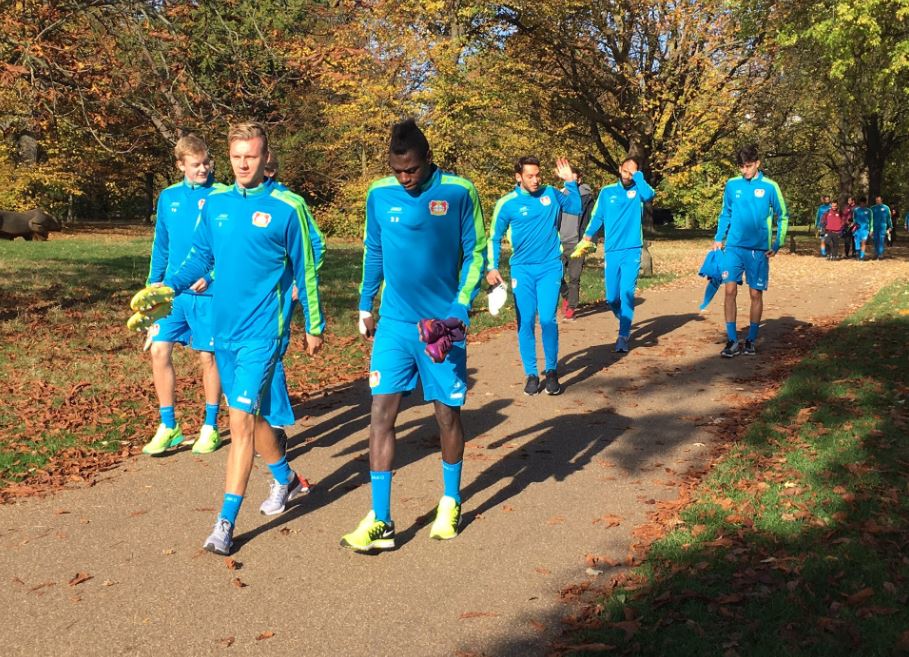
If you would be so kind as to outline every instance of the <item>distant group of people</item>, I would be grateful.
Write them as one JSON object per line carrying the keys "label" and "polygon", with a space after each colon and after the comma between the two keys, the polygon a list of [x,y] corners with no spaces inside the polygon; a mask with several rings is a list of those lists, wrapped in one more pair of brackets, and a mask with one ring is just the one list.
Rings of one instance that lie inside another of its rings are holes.
{"label": "distant group of people", "polygon": [[[874,206],[868,207],[866,196],[859,197],[857,204],[855,198],[850,196],[842,207],[838,201],[825,195],[821,199],[821,203],[817,210],[815,224],[817,235],[821,240],[820,253],[829,260],[853,257],[859,260],[865,260],[867,255],[868,241],[871,240],[874,248],[874,259],[879,260],[883,258],[886,246],[892,245],[894,227],[892,211],[880,195],[876,196]],[[905,218],[907,231],[909,229],[909,211]]]}

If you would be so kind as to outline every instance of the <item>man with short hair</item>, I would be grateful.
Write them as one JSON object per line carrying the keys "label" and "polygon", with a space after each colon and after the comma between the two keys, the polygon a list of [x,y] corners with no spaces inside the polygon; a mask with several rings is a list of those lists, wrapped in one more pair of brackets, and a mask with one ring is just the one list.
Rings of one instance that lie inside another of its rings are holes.
{"label": "man with short hair", "polygon": [[[433,402],[441,444],[443,490],[429,534],[431,539],[446,540],[457,537],[461,518],[460,482],[463,462],[464,434],[460,411],[467,395],[466,330],[469,309],[478,291],[484,266],[485,234],[481,204],[476,189],[468,179],[443,171],[433,163],[429,142],[412,118],[392,125],[387,163],[394,175],[374,181],[367,192],[362,284],[360,288],[359,329],[363,338],[373,338],[369,380],[372,397],[369,437],[369,455],[372,507],[355,529],[341,538],[340,545],[361,553],[395,548],[395,529],[391,511],[391,488],[395,451],[395,424],[403,396],[411,394],[420,380],[425,400]],[[374,299],[383,287],[378,326],[372,314]]]}
{"label": "man with short hair", "polygon": [[[562,391],[557,372],[558,352],[558,328],[556,316],[563,271],[561,242],[557,226],[560,211],[579,216],[583,208],[576,178],[567,159],[561,158],[556,161],[556,173],[564,182],[567,193],[563,193],[554,187],[542,184],[540,161],[534,156],[524,156],[517,161],[514,171],[516,188],[498,200],[493,213],[489,251],[489,270],[485,280],[494,286],[505,282],[498,269],[500,262],[501,242],[507,233],[513,250],[509,262],[511,285],[515,300],[520,355],[526,377],[524,395],[535,395],[544,389],[548,395],[559,395]],[[534,329],[537,315],[540,323],[545,361],[545,381],[541,386],[538,370]]]}
{"label": "man with short hair", "polygon": [[842,214],[839,209],[838,201],[833,200],[829,209],[822,219],[822,230],[825,236],[827,251],[827,260],[833,260],[838,259],[839,255],[839,240],[845,225]]}
{"label": "man with short hair", "polygon": [[[769,259],[775,256],[785,238],[788,225],[788,211],[778,184],[764,175],[760,168],[761,164],[757,145],[750,145],[739,149],[735,156],[742,175],[727,181],[723,196],[723,204],[713,246],[714,250],[724,249],[721,280],[725,285],[725,320],[728,340],[720,355],[726,358],[732,358],[740,354],[753,355],[757,352],[755,346],[763,308],[763,293],[769,285]],[[750,290],[751,303],[749,333],[743,345],[738,341],[736,323],[737,309],[736,305],[737,287],[742,281],[743,273]],[[775,218],[777,228],[775,240],[770,221]]]}
{"label": "man with short hair", "polygon": [[860,260],[864,260],[866,253],[866,243],[872,229],[872,215],[871,211],[867,206],[867,198],[863,195],[859,200],[858,205],[853,212],[853,219],[854,223],[853,234],[855,255]]}
{"label": "man with short hair", "polygon": [[290,468],[272,427],[294,423],[292,418],[275,415],[290,407],[286,387],[274,386],[274,372],[289,343],[293,303],[290,292],[295,279],[299,284],[308,353],[313,354],[321,347],[324,327],[314,258],[307,228],[308,208],[301,197],[266,184],[264,170],[269,151],[266,130],[258,123],[245,123],[232,126],[228,135],[229,157],[235,177],[234,185],[211,195],[205,204],[189,255],[179,270],[166,276],[163,283],[180,294],[201,274],[217,267],[218,284],[213,300],[212,322],[215,336],[215,355],[230,413],[231,444],[228,457],[224,499],[213,531],[203,544],[204,549],[220,554],[230,554],[236,521],[246,490],[256,452],[260,455],[274,477],[268,497],[259,508],[265,516],[283,512],[288,502],[310,491],[308,482]]}
{"label": "man with short hair", "polygon": [[[198,455],[215,451],[221,443],[217,423],[221,389],[214,353],[214,340],[211,324],[211,304],[213,289],[212,271],[206,271],[188,288],[187,292],[173,303],[171,313],[151,326],[149,333],[153,378],[159,405],[160,423],[154,437],[142,448],[144,454],[159,455],[183,442],[184,438],[180,424],[176,421],[175,404],[176,375],[173,363],[173,351],[175,343],[190,347],[199,353],[205,401],[205,419],[191,450]],[[157,203],[155,233],[146,285],[160,283],[167,273],[177,271],[189,251],[200,212],[210,194],[222,185],[215,183],[212,174],[212,163],[206,143],[193,133],[179,139],[174,150],[178,168],[184,176],[182,181],[163,189]]]}
{"label": "man with short hair", "polygon": [[619,171],[620,178],[617,182],[602,189],[593,210],[593,217],[575,254],[594,249],[592,239],[602,226],[604,233],[604,284],[606,300],[619,323],[618,335],[614,350],[618,353],[629,352],[630,331],[633,320],[635,295],[643,247],[642,220],[644,205],[654,198],[654,190],[646,181],[634,158],[628,157],[622,161]]}
{"label": "man with short hair", "polygon": [[893,229],[892,214],[890,207],[884,203],[882,197],[879,195],[875,197],[875,205],[871,207],[872,223],[872,234],[874,239],[875,251],[875,259],[879,260],[883,258],[887,239]]}
{"label": "man with short hair", "polygon": [[[595,200],[591,187],[582,181],[582,174],[577,168],[571,167],[577,178],[582,208],[580,214],[574,214],[562,211],[559,218],[559,231],[562,248],[562,259],[564,274],[560,290],[560,295],[563,299],[562,308],[562,315],[565,320],[573,320],[579,303],[580,291],[580,282],[586,255],[576,258],[570,257],[584,233],[589,223]],[[563,194],[569,191],[563,188]]]}

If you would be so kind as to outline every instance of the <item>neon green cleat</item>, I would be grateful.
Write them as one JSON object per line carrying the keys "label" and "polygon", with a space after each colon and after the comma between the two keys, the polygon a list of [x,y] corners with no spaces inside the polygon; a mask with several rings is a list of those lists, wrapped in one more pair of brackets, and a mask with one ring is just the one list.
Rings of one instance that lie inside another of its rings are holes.
{"label": "neon green cleat", "polygon": [[171,303],[176,295],[172,288],[162,285],[156,285],[154,286],[148,286],[136,293],[130,302],[130,308],[134,311],[147,311],[163,303]]}
{"label": "neon green cleat", "polygon": [[393,522],[386,523],[375,519],[375,512],[371,510],[354,531],[343,536],[340,542],[341,546],[360,552],[368,552],[374,550],[390,550],[395,548],[395,531]]}
{"label": "neon green cleat", "polygon": [[163,302],[147,310],[135,312],[127,321],[127,328],[132,331],[142,331],[148,329],[158,320],[169,315],[172,311],[172,302]]}
{"label": "neon green cleat", "polygon": [[430,534],[430,538],[438,540],[446,540],[451,539],[457,536],[460,524],[461,516],[461,505],[451,497],[447,496],[443,496],[440,501],[437,510],[436,517],[431,527]]}
{"label": "neon green cleat", "polygon": [[206,454],[211,453],[218,449],[221,443],[220,435],[217,428],[207,424],[202,426],[199,437],[193,445],[192,452],[196,454]]}
{"label": "neon green cleat", "polygon": [[160,455],[168,449],[180,445],[184,439],[179,423],[172,429],[168,429],[163,423],[160,424],[156,433],[149,443],[143,447],[142,452],[151,455]]}
{"label": "neon green cleat", "polygon": [[572,259],[580,258],[588,254],[596,251],[596,244],[590,240],[582,239],[577,245],[573,252],[568,256]]}

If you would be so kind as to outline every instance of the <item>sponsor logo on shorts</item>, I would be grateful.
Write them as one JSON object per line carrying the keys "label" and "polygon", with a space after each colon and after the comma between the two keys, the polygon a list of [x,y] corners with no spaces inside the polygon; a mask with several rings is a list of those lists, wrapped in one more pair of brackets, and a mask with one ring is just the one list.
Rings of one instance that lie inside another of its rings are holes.
{"label": "sponsor logo on shorts", "polygon": [[550,197],[544,195],[544,196],[540,197],[540,203],[544,206],[548,206],[552,203]]}
{"label": "sponsor logo on shorts", "polygon": [[377,371],[371,371],[369,375],[369,384],[370,388],[375,388],[379,386],[381,381],[381,375],[380,371],[376,370]]}
{"label": "sponsor logo on shorts", "polygon": [[452,399],[463,399],[464,397],[464,393],[462,392],[455,392],[450,395],[451,400]]}
{"label": "sponsor logo on shorts", "polygon": [[270,223],[271,219],[271,215],[267,213],[256,211],[252,216],[252,224],[258,227],[267,227]]}
{"label": "sponsor logo on shorts", "polygon": [[238,402],[249,405],[253,402],[250,398],[243,396],[238,396],[237,399]]}
{"label": "sponsor logo on shorts", "polygon": [[628,199],[632,199],[636,197],[636,190],[632,189],[626,192],[626,195]]}
{"label": "sponsor logo on shorts", "polygon": [[512,290],[513,289],[515,289],[518,285],[518,281],[516,278],[512,278],[511,281]]}
{"label": "sponsor logo on shorts", "polygon": [[762,188],[758,188],[754,190],[754,196],[757,198],[763,198],[765,195],[765,190]]}
{"label": "sponsor logo on shorts", "polygon": [[436,216],[444,216],[447,214],[449,207],[449,203],[444,200],[431,200],[429,203],[429,210],[431,215]]}
{"label": "sponsor logo on shorts", "polygon": [[724,280],[728,278],[729,276],[729,272],[727,271],[723,271],[722,274],[722,279]]}

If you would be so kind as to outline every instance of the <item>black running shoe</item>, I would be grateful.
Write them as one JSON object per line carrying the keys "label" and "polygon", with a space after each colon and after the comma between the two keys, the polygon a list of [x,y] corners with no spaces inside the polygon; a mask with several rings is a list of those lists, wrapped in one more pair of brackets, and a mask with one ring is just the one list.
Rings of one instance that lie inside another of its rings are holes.
{"label": "black running shoe", "polygon": [[733,358],[737,356],[741,353],[741,343],[737,340],[728,340],[725,347],[722,351],[720,355],[725,358]]}
{"label": "black running shoe", "polygon": [[532,396],[537,394],[540,392],[541,388],[539,377],[536,375],[531,375],[527,377],[525,386],[524,390],[524,394],[528,396]]}
{"label": "black running shoe", "polygon": [[545,372],[545,383],[544,381],[545,392],[549,395],[558,395],[562,393],[562,388],[558,380],[557,371],[553,370]]}
{"label": "black running shoe", "polygon": [[745,339],[746,340],[742,349],[741,352],[744,355],[756,355],[756,351],[755,346],[753,341]]}

